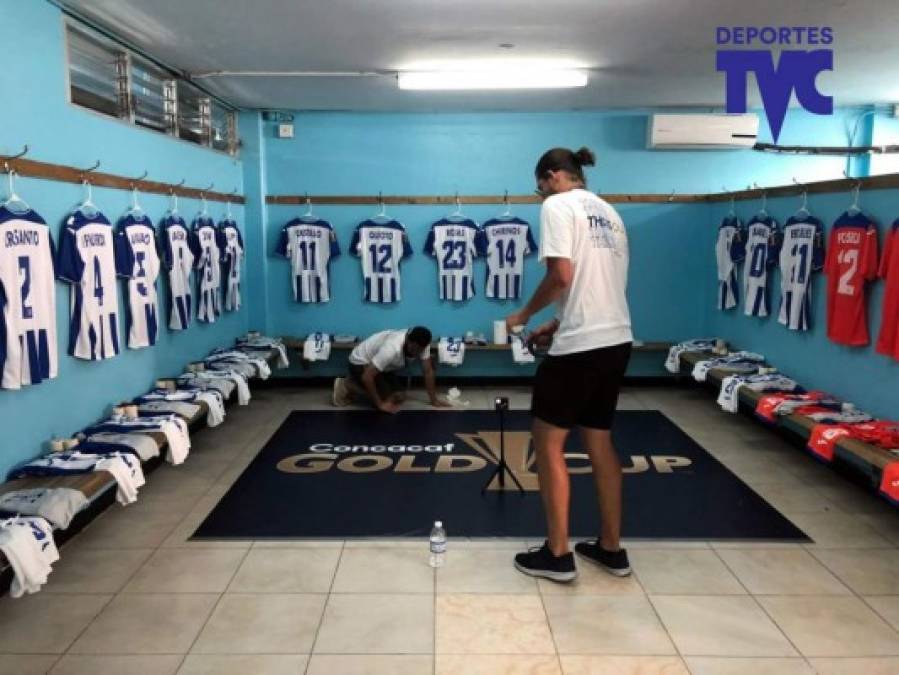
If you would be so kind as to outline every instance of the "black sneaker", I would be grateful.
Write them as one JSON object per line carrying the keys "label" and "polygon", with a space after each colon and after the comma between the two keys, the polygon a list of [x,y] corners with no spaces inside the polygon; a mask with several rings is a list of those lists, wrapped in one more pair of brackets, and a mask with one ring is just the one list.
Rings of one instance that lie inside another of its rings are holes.
{"label": "black sneaker", "polygon": [[598,540],[577,543],[575,546],[576,553],[582,557],[596,564],[615,576],[624,577],[631,574],[627,553],[625,549],[621,549],[616,552],[607,551],[601,547]]}
{"label": "black sneaker", "polygon": [[515,556],[514,567],[521,572],[530,576],[546,578],[558,582],[571,582],[577,577],[573,554],[569,552],[560,556],[553,556],[546,541],[542,547],[535,547],[524,553],[520,553]]}

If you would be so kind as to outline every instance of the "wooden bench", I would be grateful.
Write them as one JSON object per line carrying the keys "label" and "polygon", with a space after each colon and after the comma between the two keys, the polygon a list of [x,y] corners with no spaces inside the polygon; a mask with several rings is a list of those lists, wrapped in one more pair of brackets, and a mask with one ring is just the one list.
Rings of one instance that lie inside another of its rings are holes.
{"label": "wooden bench", "polygon": [[[881,489],[884,479],[884,471],[890,465],[899,464],[899,457],[886,449],[851,438],[846,437],[838,440],[834,447],[834,460],[850,466],[865,477],[870,486],[880,494],[885,497]],[[796,436],[804,443],[808,442],[813,428],[819,423],[815,420],[797,413],[786,416],[778,417],[777,427],[787,430]],[[743,408],[754,412],[760,399],[767,394],[758,392],[743,386],[739,391],[739,403]],[[688,376],[697,362],[715,358],[711,353],[687,352],[680,355],[682,371]],[[734,373],[718,369],[712,369],[708,372],[706,384],[719,392],[722,381]]]}

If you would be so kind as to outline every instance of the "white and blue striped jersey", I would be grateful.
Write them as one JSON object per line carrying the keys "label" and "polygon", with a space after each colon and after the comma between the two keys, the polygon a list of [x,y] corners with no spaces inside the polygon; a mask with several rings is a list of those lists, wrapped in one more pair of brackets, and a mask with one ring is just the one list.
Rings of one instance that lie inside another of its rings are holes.
{"label": "white and blue striped jersey", "polygon": [[197,273],[197,283],[198,287],[197,298],[197,319],[202,322],[213,323],[221,313],[221,268],[220,264],[221,252],[219,245],[218,232],[211,217],[197,216],[192,225],[192,243]]}
{"label": "white and blue striped jersey", "polygon": [[226,219],[219,223],[219,247],[222,252],[222,260],[224,280],[224,311],[234,311],[239,310],[241,306],[240,287],[242,262],[245,254],[242,236],[236,222],[231,219]]}
{"label": "white and blue striped jersey", "polygon": [[[101,212],[91,216],[82,211],[76,211],[66,218],[60,241],[57,266],[59,278],[71,284],[71,319],[69,339],[69,354],[75,357],[90,360],[111,359],[119,353],[118,297],[116,279],[117,270],[132,269],[134,262],[127,249],[115,249],[113,228]],[[125,256],[124,260],[116,261],[116,255]]]}
{"label": "white and blue striped jersey", "polygon": [[480,229],[474,221],[467,219],[442,219],[432,225],[423,250],[426,254],[436,258],[438,266],[438,276],[439,296],[440,300],[465,301],[474,296],[473,262],[478,254],[478,245],[480,238]]}
{"label": "white and blue striped jersey", "polygon": [[152,223],[146,215],[127,214],[119,221],[116,236],[116,246],[128,249],[117,253],[116,259],[118,263],[132,259],[134,265],[129,269],[118,269],[119,275],[128,278],[128,347],[134,349],[155,345],[158,334],[158,308],[156,284],[160,268],[160,263],[157,251],[155,233]]}
{"label": "white and blue striped jersey", "polygon": [[19,214],[0,206],[0,388],[18,389],[23,385],[35,384],[57,376],[57,358],[54,250],[49,228],[41,217],[32,210]]}
{"label": "white and blue striped jersey", "polygon": [[744,267],[744,313],[748,316],[767,317],[770,312],[770,302],[767,288],[768,270],[776,261],[779,242],[779,232],[776,220],[770,216],[764,217],[756,216],[748,223],[746,234],[746,263]]}
{"label": "white and blue striped jersey", "polygon": [[395,220],[380,222],[366,220],[358,225],[354,233],[350,248],[352,254],[361,258],[365,301],[375,303],[393,303],[401,300],[401,284],[400,265],[402,260],[412,255],[412,251],[404,226]]}
{"label": "white and blue striped jersey", "polygon": [[330,301],[329,276],[329,264],[332,259],[340,255],[340,248],[335,234],[329,222],[315,218],[298,218],[290,221],[282,228],[276,250],[276,254],[289,260],[294,300],[303,303],[321,303]]}
{"label": "white and blue striped jersey", "polygon": [[725,217],[719,227],[716,245],[717,277],[718,281],[718,308],[722,310],[731,309],[738,304],[739,290],[737,276],[737,265],[745,258],[745,248],[743,244],[742,222],[736,217]]}
{"label": "white and blue striped jersey", "polygon": [[537,246],[532,236],[529,224],[525,221],[518,218],[489,219],[484,225],[481,233],[479,251],[487,260],[486,297],[498,299],[517,299],[521,297],[523,284],[524,257],[537,252]]}
{"label": "white and blue striped jersey", "polygon": [[821,271],[824,266],[823,224],[819,219],[809,216],[802,218],[793,215],[784,225],[779,260],[781,276],[781,302],[778,321],[792,330],[806,331],[810,328],[811,288],[810,281],[813,272]]}
{"label": "white and blue striped jersey", "polygon": [[169,328],[173,330],[184,330],[190,325],[192,313],[192,298],[191,275],[195,259],[191,243],[191,234],[184,220],[179,215],[171,214],[162,219],[162,252],[163,262],[169,274],[170,302]]}

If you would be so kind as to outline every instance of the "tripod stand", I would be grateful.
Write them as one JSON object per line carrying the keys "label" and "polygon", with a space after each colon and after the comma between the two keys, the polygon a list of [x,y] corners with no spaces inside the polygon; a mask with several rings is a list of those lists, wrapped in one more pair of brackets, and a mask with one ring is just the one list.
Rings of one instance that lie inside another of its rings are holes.
{"label": "tripod stand", "polygon": [[500,436],[500,453],[499,460],[496,467],[482,488],[481,493],[483,495],[494,478],[498,478],[501,495],[505,490],[505,474],[507,473],[517,487],[521,496],[525,496],[525,490],[515,475],[511,470],[508,465],[505,458],[505,442],[504,413],[508,409],[509,401],[507,397],[497,397],[494,402],[496,410],[499,416]]}

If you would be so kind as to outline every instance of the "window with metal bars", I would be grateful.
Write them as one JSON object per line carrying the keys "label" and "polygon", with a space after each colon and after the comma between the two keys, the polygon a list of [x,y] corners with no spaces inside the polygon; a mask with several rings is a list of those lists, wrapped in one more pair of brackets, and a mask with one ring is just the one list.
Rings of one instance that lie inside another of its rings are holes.
{"label": "window with metal bars", "polygon": [[111,40],[70,22],[67,26],[68,60],[71,103],[108,115],[128,121],[136,125],[235,155],[238,144],[236,132],[236,112],[207,95],[196,87]]}

